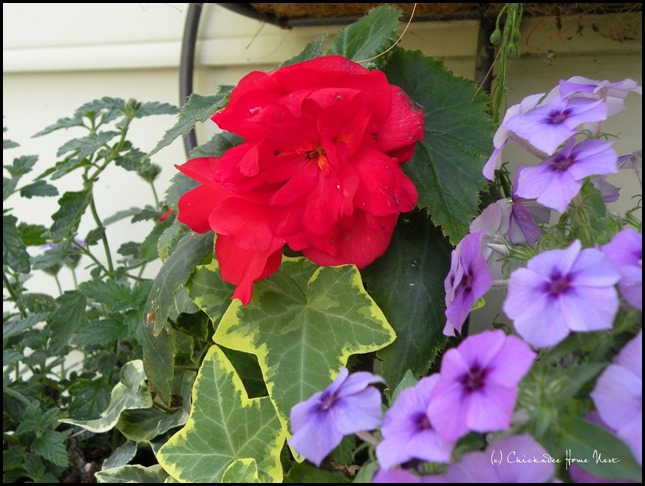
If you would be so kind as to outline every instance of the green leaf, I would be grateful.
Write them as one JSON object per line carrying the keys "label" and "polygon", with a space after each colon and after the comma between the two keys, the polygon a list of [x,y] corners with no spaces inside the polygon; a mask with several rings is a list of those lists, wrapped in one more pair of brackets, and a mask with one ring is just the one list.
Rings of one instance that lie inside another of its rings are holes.
{"label": "green leaf", "polygon": [[133,303],[131,298],[132,290],[126,285],[107,278],[106,280],[90,280],[82,283],[78,286],[78,290],[80,291],[89,299],[105,305],[110,309],[114,311],[121,311],[132,307]]}
{"label": "green leaf", "polygon": [[149,160],[144,162],[144,158],[146,155],[144,152],[136,148],[133,148],[115,158],[114,161],[116,165],[123,168],[128,171],[133,171],[135,172],[140,170],[144,167],[150,165]]}
{"label": "green leaf", "polygon": [[171,389],[170,385],[174,376],[174,361],[176,349],[176,339],[175,332],[170,326],[166,326],[161,333],[155,335],[153,323],[154,319],[148,310],[146,320],[146,324],[143,328],[142,344],[145,369],[148,379],[149,384],[165,404],[169,405],[171,401]]}
{"label": "green leaf", "polygon": [[56,187],[44,181],[40,180],[29,184],[25,186],[20,189],[20,195],[25,198],[40,197],[49,197],[56,196],[59,194]]}
{"label": "green leaf", "polygon": [[11,349],[3,349],[3,366],[7,366],[22,360],[24,357],[24,355]]}
{"label": "green leaf", "polygon": [[155,336],[159,334],[164,327],[173,307],[175,295],[180,287],[184,285],[197,266],[213,249],[213,234],[209,232],[203,234],[191,233],[182,238],[178,244],[175,252],[164,262],[155,279],[144,311],[146,315],[151,317],[148,321],[147,330],[152,326],[151,332]]}
{"label": "green leaf", "polygon": [[187,192],[195,187],[199,186],[200,183],[186,176],[182,173],[178,173],[171,179],[170,184],[165,196],[164,201],[167,206],[173,208],[177,208],[177,204],[180,197]]}
{"label": "green leaf", "polygon": [[129,441],[140,442],[150,441],[172,429],[186,424],[190,412],[191,392],[196,376],[195,372],[189,371],[177,375],[173,384],[173,389],[181,399],[182,406],[171,414],[155,408],[127,410],[122,413],[117,424],[119,430]]}
{"label": "green leaf", "polygon": [[126,465],[124,466],[101,470],[95,473],[95,477],[98,483],[140,483],[144,484],[155,483],[166,483],[167,475],[159,465],[155,465],[147,467],[139,465]]}
{"label": "green leaf", "polygon": [[155,115],[174,115],[180,112],[178,107],[174,105],[168,103],[156,102],[145,102],[140,105],[136,112],[136,118]]}
{"label": "green leaf", "polygon": [[60,209],[53,214],[52,218],[54,222],[50,229],[51,233],[51,237],[54,241],[66,238],[70,238],[74,237],[77,231],[80,220],[91,200],[92,194],[90,190],[84,190],[76,192],[66,192],[58,201]]}
{"label": "green leaf", "polygon": [[161,260],[165,261],[168,257],[175,249],[179,241],[187,234],[189,234],[191,230],[184,224],[177,221],[174,221],[170,226],[166,228],[158,239],[157,244],[157,252]]}
{"label": "green leaf", "polygon": [[187,283],[188,292],[190,297],[198,306],[202,310],[207,314],[214,324],[217,324],[231,302],[231,298],[234,290],[234,286],[222,280],[219,274],[219,266],[217,260],[213,259],[211,263],[207,265],[198,266],[188,282]]}
{"label": "green leaf", "polygon": [[367,290],[380,307],[397,334],[397,341],[377,353],[383,361],[381,373],[390,388],[395,388],[409,368],[417,377],[426,373],[438,354],[445,346],[447,339],[443,334],[445,305],[444,280],[449,270],[451,247],[437,229],[421,211],[416,210],[400,216],[387,252],[362,272]]}
{"label": "green leaf", "polygon": [[32,268],[34,270],[48,269],[53,268],[62,264],[68,256],[71,251],[72,246],[69,241],[63,241],[53,246],[55,247],[47,250],[42,254],[34,258]]}
{"label": "green leaf", "polygon": [[160,223],[155,224],[151,231],[140,245],[140,256],[146,261],[152,261],[157,259],[159,257],[157,248],[159,239],[167,228],[171,226],[173,221],[168,219]]}
{"label": "green leaf", "polygon": [[18,231],[19,229],[21,239],[26,246],[38,246],[46,244],[47,239],[45,235],[47,229],[44,225],[39,225],[20,223],[18,226]]}
{"label": "green leaf", "polygon": [[242,459],[237,459],[229,465],[222,476],[221,483],[233,483],[237,484],[244,483],[260,483],[258,472],[257,463],[254,458],[246,458]]}
{"label": "green leaf", "polygon": [[109,318],[89,322],[88,325],[80,329],[77,334],[72,340],[73,344],[83,347],[102,346],[106,346],[118,341],[128,339],[129,329],[122,319]]}
{"label": "green leaf", "polygon": [[[594,476],[607,479],[621,479],[642,482],[642,470],[634,458],[628,446],[605,428],[579,417],[566,416],[559,423],[559,447],[566,452],[566,456],[572,459],[581,459],[575,463]],[[615,463],[605,462],[613,460],[617,461]]]}
{"label": "green leaf", "polygon": [[231,132],[224,132],[216,134],[207,142],[193,149],[189,154],[189,159],[201,157],[219,157],[228,149],[240,144],[243,140],[243,138]]}
{"label": "green leaf", "polygon": [[3,264],[7,265],[13,270],[17,272],[26,274],[30,272],[31,267],[29,254],[19,232],[17,225],[17,220],[14,216],[7,214],[3,214]]}
{"label": "green leaf", "polygon": [[407,370],[403,377],[391,394],[389,399],[389,403],[390,407],[395,403],[399,395],[403,390],[416,386],[418,382],[417,378],[414,375],[410,370]]}
{"label": "green leaf", "polygon": [[401,167],[415,184],[419,194],[417,207],[426,209],[434,222],[455,245],[467,234],[470,223],[478,213],[479,193],[487,187],[487,182],[482,173],[483,164],[492,151],[493,124],[486,113],[487,99],[476,87],[472,81],[454,75],[444,67],[440,61],[427,57],[420,52],[405,51],[397,48],[389,61],[385,70],[390,83],[401,87],[413,100],[424,108],[425,130],[424,140],[418,143],[412,159]]}
{"label": "green leaf", "polygon": [[69,342],[70,338],[84,323],[86,319],[85,312],[87,301],[86,297],[79,291],[67,291],[55,300],[58,305],[57,309],[53,311],[48,322],[47,328],[50,335],[50,341],[49,345],[53,353],[58,353],[62,351]]}
{"label": "green leaf", "polygon": [[137,442],[128,441],[115,449],[109,457],[102,463],[102,470],[106,470],[127,465],[135,456],[137,452]]}
{"label": "green leaf", "polygon": [[284,426],[288,428],[290,410],[295,404],[308,398],[314,393],[327,387],[341,368],[346,366],[349,355],[373,352],[382,348],[394,341],[395,334],[380,309],[364,290],[360,274],[355,266],[319,267],[302,258],[285,258],[277,274],[255,283],[253,301],[244,307],[237,299],[233,301],[222,318],[213,338],[215,342],[223,346],[256,355],[263,373],[269,393]]}
{"label": "green leaf", "polygon": [[349,478],[346,475],[339,471],[334,471],[317,468],[307,463],[293,463],[293,464],[289,471],[285,476],[284,483],[297,483],[301,484],[308,483],[347,483],[351,482]]}
{"label": "green leaf", "polygon": [[106,234],[104,226],[103,227],[95,228],[89,231],[87,235],[85,236],[84,241],[87,246],[91,246],[97,244]]}
{"label": "green leaf", "polygon": [[20,146],[18,143],[8,139],[3,139],[3,150],[5,149],[9,149],[14,148]]}
{"label": "green leaf", "polygon": [[40,455],[52,463],[65,468],[68,464],[68,456],[64,441],[66,440],[67,434],[51,430],[35,439],[31,444],[31,451]]}
{"label": "green leaf", "polygon": [[57,156],[60,157],[72,151],[73,160],[81,160],[93,154],[103,148],[106,143],[121,134],[120,132],[112,131],[106,131],[108,132],[91,133],[87,136],[70,140],[61,146],[57,152]]}
{"label": "green leaf", "polygon": [[138,211],[137,213],[132,216],[131,222],[133,223],[141,221],[152,220],[154,221],[159,219],[161,215],[160,211],[151,207],[152,206],[146,206]]}
{"label": "green leaf", "polygon": [[177,123],[171,129],[167,131],[159,142],[155,147],[147,156],[148,158],[171,143],[177,138],[186,134],[191,131],[197,122],[203,122],[211,117],[216,111],[224,106],[226,102],[230,87],[220,87],[219,93],[211,96],[202,96],[196,93],[192,94],[185,105],[181,109]]}
{"label": "green leaf", "polygon": [[12,469],[21,468],[24,461],[26,451],[23,447],[15,445],[17,446],[12,446],[8,449],[3,450],[3,471],[7,471]]}
{"label": "green leaf", "polygon": [[182,482],[220,482],[227,469],[235,460],[255,459],[261,482],[282,482],[282,467],[280,461],[280,453],[286,437],[271,401],[268,397],[249,399],[239,377],[229,361],[217,346],[212,346],[204,359],[193,389],[193,402],[188,423],[161,447],[157,454],[157,459],[164,469],[176,480]]}
{"label": "green leaf", "polygon": [[330,47],[328,54],[337,54],[355,61],[366,61],[382,53],[396,41],[396,29],[401,10],[391,5],[385,5],[381,7],[371,10],[366,17],[346,27],[337,34]]}
{"label": "green leaf", "polygon": [[308,43],[300,53],[290,59],[285,61],[281,63],[279,67],[283,67],[291,65],[316,58],[322,55],[327,38],[327,34],[325,33],[318,38]]}
{"label": "green leaf", "polygon": [[36,324],[44,321],[44,320],[48,315],[48,313],[39,313],[30,315],[23,319],[15,320],[8,320],[3,323],[3,340],[7,339],[20,333],[26,329],[30,328]]}
{"label": "green leaf", "polygon": [[5,165],[4,167],[7,171],[12,177],[12,179],[19,179],[26,174],[30,172],[38,161],[38,156],[34,155],[26,155],[13,159],[11,166]]}
{"label": "green leaf", "polygon": [[14,192],[16,188],[19,181],[18,179],[11,179],[4,177],[3,178],[3,201],[6,201]]}
{"label": "green leaf", "polygon": [[67,393],[73,398],[68,410],[69,417],[86,420],[100,417],[101,412],[109,406],[111,393],[111,389],[106,378],[102,377],[91,380],[83,378],[76,379],[69,388]]}
{"label": "green leaf", "polygon": [[61,422],[79,426],[93,433],[102,433],[112,429],[117,423],[120,415],[124,410],[144,408],[148,408],[152,407],[152,398],[145,384],[146,375],[144,371],[143,362],[140,360],[134,360],[125,364],[120,373],[120,382],[116,384],[112,391],[110,403],[108,407],[101,415],[100,419],[86,420],[60,419]]}
{"label": "green leaf", "polygon": [[103,220],[103,224],[106,226],[127,218],[133,216],[141,211],[141,208],[133,207],[128,209],[120,211],[108,217]]}

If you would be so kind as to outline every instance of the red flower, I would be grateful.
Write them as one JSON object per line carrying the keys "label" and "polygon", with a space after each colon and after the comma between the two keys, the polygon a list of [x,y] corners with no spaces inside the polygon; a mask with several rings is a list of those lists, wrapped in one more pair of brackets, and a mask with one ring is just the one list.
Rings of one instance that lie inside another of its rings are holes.
{"label": "red flower", "polygon": [[242,136],[245,141],[219,157],[194,159],[177,168],[202,184],[180,198],[178,219],[197,232],[212,230],[218,234],[215,248],[222,278],[238,286],[233,294],[245,304],[251,300],[253,283],[277,271],[285,244],[320,265],[354,264],[360,269],[385,253],[400,212],[412,211],[417,201],[417,190],[399,167],[412,156],[416,141],[423,139],[423,111],[399,88],[389,84],[384,73],[377,70],[371,71],[341,56],[326,56],[281,68],[269,73],[253,72],[244,77],[231,93],[229,105],[211,117],[219,127]]}

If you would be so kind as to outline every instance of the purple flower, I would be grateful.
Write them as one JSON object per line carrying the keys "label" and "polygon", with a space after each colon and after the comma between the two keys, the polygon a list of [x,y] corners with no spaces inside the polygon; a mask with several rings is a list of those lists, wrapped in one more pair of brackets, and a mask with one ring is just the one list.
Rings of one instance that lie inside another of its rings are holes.
{"label": "purple flower", "polygon": [[522,114],[518,114],[510,118],[506,123],[506,128],[522,139],[528,141],[532,146],[548,155],[553,154],[558,147],[576,133],[579,125],[589,122],[596,122],[605,120],[607,116],[607,109],[602,101],[580,97],[575,97],[564,99],[557,97],[544,104],[536,107]]}
{"label": "purple flower", "polygon": [[519,196],[530,199],[534,198],[545,206],[564,212],[570,202],[579,192],[585,177],[595,175],[605,175],[617,172],[617,155],[610,147],[612,142],[592,139],[575,144],[575,139],[571,138],[559,152],[536,166],[526,167],[520,172],[516,191]]}
{"label": "purple flower", "polygon": [[628,94],[632,92],[642,95],[642,89],[636,81],[628,78],[617,82],[601,81],[593,80],[579,76],[575,76],[565,81],[561,80],[559,84],[560,95],[564,98],[573,95],[586,95],[592,98],[603,101],[607,107],[607,118],[624,110],[624,101]]}
{"label": "purple flower", "polygon": [[598,379],[591,396],[600,416],[607,426],[615,431],[617,436],[629,446],[637,461],[642,467],[642,329],[633,339],[626,344],[610,365],[606,368]]}
{"label": "purple flower", "polygon": [[434,429],[427,412],[432,392],[440,376],[435,374],[419,381],[416,386],[404,390],[400,393],[392,407],[386,412],[381,430],[384,440],[379,443],[376,449],[376,455],[380,465],[384,469],[390,469],[394,466],[415,459],[436,462],[449,462],[454,442],[447,441],[440,437]]}
{"label": "purple flower", "polygon": [[542,446],[529,435],[507,437],[496,441],[487,448],[485,452],[474,452],[466,454],[460,462],[449,466],[445,476],[449,482],[460,483],[541,483],[548,482],[555,473],[555,461]]}
{"label": "purple flower", "polygon": [[445,483],[446,479],[441,476],[434,475],[418,476],[404,469],[397,469],[389,470],[379,469],[372,479],[371,483],[390,483],[388,484],[397,483]]}
{"label": "purple flower", "polygon": [[515,328],[522,338],[534,347],[546,347],[555,345],[561,341],[572,331],[582,332],[611,329],[619,304],[615,285],[619,278],[619,274],[609,260],[601,251],[594,249],[581,249],[581,244],[577,239],[567,249],[547,251],[532,258],[527,264],[527,268],[517,269],[511,274],[508,285],[508,294],[502,308],[509,318],[513,320]]}
{"label": "purple flower", "polygon": [[513,203],[507,199],[501,199],[487,206],[478,217],[473,220],[469,229],[470,233],[482,232],[480,242],[482,255],[486,262],[491,273],[494,278],[501,278],[503,262],[500,259],[508,254],[507,239],[506,239],[509,229]]}
{"label": "purple flower", "polygon": [[642,235],[635,230],[630,228],[626,228],[615,235],[612,240],[601,248],[602,252],[606,255],[618,270],[620,274],[620,279],[618,283],[618,287],[623,298],[630,304],[640,310],[642,310]]}
{"label": "purple flower", "polygon": [[493,279],[481,251],[481,232],[468,234],[451,253],[451,268],[444,282],[446,309],[445,314],[447,321],[443,331],[444,335],[455,336],[455,330],[461,333],[461,328],[475,302],[486,293],[493,283]]}
{"label": "purple flower", "polygon": [[509,225],[508,238],[509,242],[514,245],[521,243],[533,244],[542,235],[543,231],[538,225],[547,223],[550,219],[551,211],[550,209],[538,203],[533,199],[520,198],[516,190],[518,183],[519,175],[525,166],[521,164],[516,167],[516,172],[513,184],[512,200],[513,202]]}
{"label": "purple flower", "polygon": [[637,150],[631,154],[618,157],[618,166],[619,170],[633,169],[636,173],[640,184],[642,185],[642,150]]}
{"label": "purple flower", "polygon": [[619,199],[620,195],[620,188],[610,183],[606,180],[606,176],[597,176],[592,178],[591,177],[591,182],[596,189],[600,192],[604,202],[607,203],[611,203],[615,202]]}
{"label": "purple flower", "polygon": [[494,136],[493,141],[495,149],[488,160],[483,169],[483,175],[490,180],[494,180],[494,172],[500,168],[502,163],[501,155],[509,139],[513,137],[513,133],[506,127],[507,121],[516,115],[523,114],[535,107],[544,95],[544,93],[539,93],[524,98],[521,103],[514,105],[507,109],[505,116]]}
{"label": "purple flower", "polygon": [[381,423],[381,393],[370,384],[384,382],[382,378],[367,372],[356,372],[350,376],[347,368],[342,368],[333,383],[325,390],[316,393],[307,400],[297,404],[292,408],[290,416],[293,433],[289,443],[297,452],[318,466],[331,451],[338,446],[345,435],[377,428]]}
{"label": "purple flower", "polygon": [[507,336],[500,330],[482,332],[469,337],[458,346],[447,351],[442,358],[440,377],[431,394],[431,400],[428,406],[428,415],[433,426],[443,438],[449,441],[457,440],[469,431],[486,432],[506,429],[510,426],[517,395],[518,383],[531,367],[537,355],[522,340],[514,336]]}

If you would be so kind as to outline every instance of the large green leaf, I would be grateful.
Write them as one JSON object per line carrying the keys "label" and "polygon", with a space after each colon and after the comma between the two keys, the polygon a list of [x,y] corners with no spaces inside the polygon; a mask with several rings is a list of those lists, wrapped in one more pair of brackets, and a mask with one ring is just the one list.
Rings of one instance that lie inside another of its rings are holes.
{"label": "large green leaf", "polygon": [[334,39],[327,54],[335,54],[343,56],[355,61],[361,61],[370,60],[388,49],[396,41],[396,29],[401,11],[391,5],[387,5],[371,10],[367,16],[341,30]]}
{"label": "large green leaf", "polygon": [[67,192],[58,200],[59,210],[55,212],[52,216],[54,222],[51,227],[51,238],[56,241],[67,237],[71,238],[75,236],[80,220],[91,200],[92,194],[90,190],[84,190],[76,192]]}
{"label": "large green leaf", "polygon": [[418,143],[412,159],[402,167],[415,183],[419,194],[418,207],[427,209],[435,224],[441,228],[454,245],[466,235],[471,222],[477,214],[480,193],[488,184],[482,173],[483,164],[492,151],[493,124],[486,113],[487,97],[477,90],[473,82],[464,78],[457,77],[447,70],[440,61],[427,57],[419,51],[411,52],[396,48],[385,69],[389,81],[405,90],[414,101],[424,107],[425,133],[424,140]]}
{"label": "large green leaf", "polygon": [[362,272],[368,292],[380,307],[397,334],[397,340],[377,354],[383,361],[381,372],[390,387],[394,389],[409,368],[417,376],[424,374],[445,345],[446,339],[442,332],[445,324],[445,305],[444,280],[449,270],[451,246],[422,211],[416,210],[400,217],[387,252]]}
{"label": "large green leaf", "polygon": [[191,131],[197,122],[203,122],[209,118],[219,109],[223,107],[226,102],[230,87],[220,87],[220,91],[216,94],[211,96],[203,96],[196,93],[192,94],[187,102],[181,109],[177,123],[172,128],[167,131],[159,142],[147,156],[148,158],[171,143],[177,138]]}
{"label": "large green leaf", "polygon": [[143,327],[142,339],[143,355],[144,365],[149,384],[163,402],[168,406],[171,401],[171,385],[174,375],[174,362],[176,351],[176,334],[173,328],[168,325],[159,335],[154,335],[152,326],[148,325]]}
{"label": "large green leaf", "polygon": [[7,265],[16,272],[25,273],[29,273],[31,267],[29,254],[26,249],[26,246],[22,240],[20,233],[17,227],[17,218],[8,214],[3,214],[3,264]]}
{"label": "large green leaf", "polygon": [[629,448],[620,440],[605,428],[579,417],[569,416],[562,419],[559,423],[559,447],[566,452],[565,456],[572,460],[580,460],[575,462],[585,470],[597,477],[608,479],[625,479],[637,482],[642,482],[642,469],[635,460]]}
{"label": "large green leaf", "polygon": [[252,458],[245,458],[243,459],[237,459],[228,466],[222,477],[221,483],[233,483],[237,484],[242,483],[260,483],[260,481],[257,466],[257,462]]}
{"label": "large green leaf", "polygon": [[206,313],[213,322],[216,325],[230,304],[234,288],[232,284],[227,283],[222,280],[219,274],[219,266],[217,260],[214,259],[210,264],[197,267],[187,284],[188,294],[198,307]]}
{"label": "large green leaf", "polygon": [[132,289],[124,284],[111,279],[104,280],[92,280],[81,283],[78,288],[86,297],[106,306],[114,311],[124,310],[133,306],[132,297]]}
{"label": "large green leaf", "polygon": [[323,34],[318,38],[308,43],[299,54],[281,63],[279,67],[283,67],[287,66],[308,60],[313,59],[322,55],[325,43],[327,38],[327,34]]}
{"label": "large green leaf", "polygon": [[167,475],[159,465],[155,465],[147,467],[139,465],[124,465],[126,466],[117,467],[104,470],[94,473],[98,483],[140,483],[145,484],[158,483],[162,483],[166,482]]}
{"label": "large green leaf", "polygon": [[52,313],[48,322],[47,326],[50,336],[50,347],[53,353],[58,353],[62,351],[68,343],[73,334],[81,328],[87,319],[85,315],[87,300],[81,292],[76,291],[67,291],[56,299],[58,306]]}
{"label": "large green leaf", "polygon": [[116,384],[112,391],[110,404],[106,410],[102,413],[100,418],[92,420],[84,420],[60,419],[61,422],[79,426],[93,433],[102,433],[111,429],[117,424],[120,414],[125,410],[152,407],[152,398],[145,383],[146,376],[144,370],[142,360],[134,360],[125,364],[121,370],[120,375],[120,382]]}
{"label": "large green leaf", "polygon": [[282,482],[282,470],[280,455],[286,436],[269,397],[249,399],[241,381],[231,363],[217,346],[212,346],[205,357],[194,386],[191,413],[186,425],[160,448],[157,454],[157,459],[164,469],[177,481],[202,483],[211,482],[221,482],[228,469],[236,461],[254,459],[260,479],[264,482]]}
{"label": "large green leaf", "polygon": [[215,342],[223,346],[256,355],[262,370],[269,394],[275,405],[284,426],[288,427],[288,418],[292,406],[326,387],[341,368],[346,366],[349,355],[377,351],[394,341],[395,334],[379,307],[364,290],[358,270],[352,265],[333,267],[318,267],[303,258],[285,258],[277,274],[255,283],[253,301],[244,307],[237,299],[232,303],[222,318],[213,338]]}

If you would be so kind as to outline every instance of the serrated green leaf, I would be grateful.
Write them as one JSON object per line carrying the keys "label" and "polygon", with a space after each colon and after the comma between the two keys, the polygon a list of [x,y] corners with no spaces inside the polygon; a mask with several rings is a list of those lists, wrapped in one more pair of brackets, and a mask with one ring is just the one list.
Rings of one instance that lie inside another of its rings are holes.
{"label": "serrated green leaf", "polygon": [[132,291],[127,285],[110,279],[104,280],[90,280],[82,283],[78,286],[78,290],[82,292],[87,298],[94,301],[107,306],[110,310],[117,311],[124,310],[133,306],[131,297]]}
{"label": "serrated green leaf", "polygon": [[115,449],[109,457],[102,463],[102,470],[106,470],[127,465],[135,456],[137,452],[137,442],[128,441]]}
{"label": "serrated green leaf", "polygon": [[220,482],[227,468],[236,460],[252,459],[256,461],[259,477],[262,482],[282,482],[280,455],[286,436],[269,397],[249,399],[238,375],[222,351],[216,346],[212,346],[205,357],[193,390],[193,402],[188,423],[157,451],[157,458],[164,469],[176,480],[183,482]]}
{"label": "serrated green leaf", "polygon": [[140,256],[146,261],[151,261],[155,260],[159,257],[157,249],[158,240],[167,228],[171,226],[173,221],[168,219],[164,221],[155,224],[151,231],[140,245]]}
{"label": "serrated green leaf", "polygon": [[146,324],[143,328],[142,333],[142,341],[145,370],[147,375],[149,384],[165,404],[169,405],[171,401],[171,389],[170,385],[174,376],[174,362],[176,350],[176,334],[172,327],[167,326],[158,334],[154,333],[154,320],[149,311],[146,314]]}
{"label": "serrated green leaf", "polygon": [[164,262],[175,249],[179,241],[187,234],[191,231],[186,225],[175,220],[168,228],[166,228],[157,241],[157,250],[160,260]]}
{"label": "serrated green leaf", "polygon": [[43,322],[48,315],[47,313],[39,313],[30,315],[23,319],[5,321],[3,324],[3,340],[19,334],[23,331],[33,326],[38,323]]}
{"label": "serrated green leaf", "polygon": [[106,232],[104,227],[98,227],[100,228],[95,228],[89,231],[87,235],[85,236],[84,241],[87,246],[91,246],[97,244],[105,236]]}
{"label": "serrated green leaf", "polygon": [[174,105],[168,103],[156,102],[145,102],[140,105],[136,112],[136,118],[155,115],[173,115],[179,113],[180,111],[178,107]]}
{"label": "serrated green leaf", "polygon": [[285,476],[284,483],[295,483],[299,484],[310,483],[324,483],[328,484],[335,483],[347,483],[351,482],[349,478],[346,475],[339,471],[334,471],[317,468],[307,463],[293,463],[293,464],[289,471]]}
{"label": "serrated green leaf", "polygon": [[18,143],[8,139],[3,139],[3,150],[5,149],[9,149],[18,147],[20,146]]}
{"label": "serrated green leaf", "polygon": [[13,159],[11,166],[5,165],[4,167],[7,171],[12,177],[12,179],[19,179],[23,176],[28,173],[32,170],[34,165],[38,162],[38,156],[34,155],[26,155]]}
{"label": "serrated green leaf", "polygon": [[54,464],[65,468],[68,464],[68,457],[66,448],[64,442],[67,436],[66,434],[51,430],[37,438],[32,442],[30,447],[31,451],[40,455]]}
{"label": "serrated green leaf", "polygon": [[19,181],[18,179],[11,179],[4,177],[3,178],[3,201],[6,201],[14,192],[16,188]]}
{"label": "serrated green leaf", "polygon": [[134,360],[125,364],[122,369],[120,375],[120,382],[116,384],[112,391],[110,403],[108,407],[101,415],[100,419],[86,420],[60,419],[61,422],[79,426],[93,433],[103,433],[113,428],[117,423],[120,415],[124,410],[144,408],[148,408],[152,407],[152,398],[145,384],[146,375],[144,371],[143,362],[140,360]]}
{"label": "serrated green leaf", "polygon": [[51,237],[54,241],[62,239],[67,237],[72,238],[76,233],[80,220],[91,200],[92,194],[90,190],[85,190],[76,192],[67,192],[58,200],[59,210],[55,212],[52,216],[53,223],[50,229]]}
{"label": "serrated green leaf", "polygon": [[166,472],[158,465],[146,467],[139,465],[126,465],[124,466],[102,470],[95,473],[95,477],[98,483],[140,483],[144,484],[153,483],[164,483],[167,477]]}
{"label": "serrated green leaf", "polygon": [[10,449],[3,450],[3,471],[7,471],[12,469],[21,468],[24,461],[25,455],[25,449],[21,446],[15,445],[8,448]]}
{"label": "serrated green leaf", "polygon": [[219,157],[228,149],[240,144],[243,140],[243,138],[231,132],[223,132],[216,134],[207,142],[193,149],[189,154],[188,158],[190,159],[202,157]]}
{"label": "serrated green leaf", "polygon": [[[621,479],[642,482],[642,470],[634,458],[632,453],[626,444],[602,426],[592,423],[580,417],[568,416],[562,418],[559,422],[558,440],[561,450],[567,451],[567,457],[582,460],[575,463],[582,468],[597,477],[607,479]],[[614,463],[600,461],[599,458],[609,461],[614,458],[618,461]]]}
{"label": "serrated green leaf", "polygon": [[140,442],[150,441],[173,428],[182,426],[187,422],[190,412],[191,392],[196,376],[196,372],[189,371],[176,375],[173,385],[173,390],[182,401],[181,407],[172,413],[163,412],[156,408],[127,410],[122,413],[117,424],[119,430],[129,441]]}
{"label": "serrated green leaf", "polygon": [[101,413],[109,406],[111,393],[111,388],[108,383],[106,378],[102,377],[91,380],[83,378],[76,379],[67,391],[72,398],[71,404],[68,409],[68,413],[71,418],[85,420],[95,419],[100,417]]}
{"label": "serrated green leaf", "polygon": [[54,310],[55,306],[55,298],[49,295],[40,293],[25,293],[20,296],[16,303],[20,310],[35,313],[44,312],[48,313]]}
{"label": "serrated green leaf", "polygon": [[51,197],[56,196],[59,194],[56,187],[44,181],[40,180],[24,186],[20,189],[20,195],[25,198],[40,197]]}
{"label": "serrated green leaf", "polygon": [[308,43],[299,54],[281,63],[279,67],[283,67],[319,57],[323,54],[324,46],[326,42],[327,38],[327,34],[325,33],[318,38]]}
{"label": "serrated green leaf", "polygon": [[77,114],[72,117],[64,117],[59,119],[53,124],[48,126],[36,133],[33,137],[37,137],[45,135],[57,130],[83,126],[82,114]]}
{"label": "serrated green leaf", "polygon": [[147,316],[151,316],[153,320],[149,319],[147,329],[151,328],[152,334],[158,335],[164,327],[174,304],[174,298],[178,288],[184,285],[195,270],[196,266],[213,250],[213,234],[209,232],[203,234],[191,233],[182,238],[178,244],[175,252],[164,262],[153,283],[144,312]]}
{"label": "serrated green leaf", "polygon": [[154,220],[158,220],[162,214],[159,210],[155,209],[150,206],[146,206],[133,215],[131,222],[133,223],[141,221]]}
{"label": "serrated green leaf", "polygon": [[143,167],[150,164],[149,160],[144,162],[144,158],[146,155],[144,152],[136,148],[133,148],[115,158],[114,161],[116,165],[123,168],[128,171],[139,171]]}
{"label": "serrated green leaf", "polygon": [[247,458],[243,459],[237,459],[234,461],[227,467],[222,476],[221,483],[232,483],[236,484],[243,483],[260,483],[260,482],[256,460],[252,458]]}
{"label": "serrated green leaf", "polygon": [[44,225],[39,225],[20,223],[18,226],[18,231],[19,229],[21,239],[26,246],[37,246],[44,245],[47,240],[45,234],[47,229]]}
{"label": "serrated green leaf", "polygon": [[329,49],[328,54],[340,55],[355,61],[363,61],[371,59],[382,53],[396,41],[396,29],[401,10],[391,5],[384,6],[371,10],[366,17],[342,29],[335,37]]}
{"label": "serrated green leaf", "polygon": [[76,291],[67,291],[62,295],[56,299],[58,305],[57,309],[52,312],[46,328],[49,332],[50,336],[50,341],[49,345],[53,353],[62,352],[69,342],[71,337],[84,323],[86,319],[85,312],[87,301],[85,296],[80,292]]}
{"label": "serrated green leaf", "polygon": [[255,283],[253,301],[244,307],[235,299],[222,318],[213,338],[215,342],[225,347],[256,355],[262,370],[269,393],[284,426],[288,429],[290,411],[293,406],[327,387],[341,368],[346,366],[349,355],[378,351],[395,340],[395,334],[379,307],[364,290],[360,274],[354,265],[320,268],[303,258],[285,258],[277,274]]}
{"label": "serrated green leaf", "polygon": [[3,366],[7,366],[14,363],[18,362],[24,358],[23,354],[11,349],[3,349]]}
{"label": "serrated green leaf", "polygon": [[133,207],[128,209],[119,211],[116,213],[108,217],[103,220],[103,224],[106,226],[127,218],[133,216],[141,211],[141,208]]}
{"label": "serrated green leaf", "polygon": [[169,207],[176,209],[179,198],[184,194],[195,187],[199,186],[199,182],[186,176],[182,173],[177,173],[171,180],[163,202]]}
{"label": "serrated green leaf", "polygon": [[70,242],[66,240],[54,245],[54,247],[47,250],[42,254],[34,258],[32,266],[33,270],[49,269],[61,265],[70,253],[72,246]]}
{"label": "serrated green leaf", "polygon": [[213,259],[211,263],[207,265],[198,266],[193,274],[187,283],[188,292],[190,297],[198,306],[202,310],[207,314],[214,324],[217,324],[231,302],[231,298],[234,290],[234,286],[222,280],[219,274],[219,266],[217,260]]}
{"label": "serrated green leaf", "polygon": [[418,143],[414,155],[410,161],[401,166],[416,185],[419,195],[417,207],[426,209],[434,222],[455,245],[467,234],[470,223],[478,213],[479,195],[488,185],[482,174],[483,164],[492,151],[493,124],[486,113],[487,99],[476,87],[472,81],[457,77],[447,70],[440,61],[427,57],[418,51],[412,52],[397,48],[388,62],[385,71],[390,83],[399,86],[417,103],[424,107],[425,133],[423,141]]}
{"label": "serrated green leaf", "polygon": [[96,152],[102,148],[111,140],[121,134],[120,132],[112,131],[105,131],[107,132],[91,133],[87,136],[70,140],[61,146],[57,152],[57,156],[60,157],[70,152],[73,152],[72,157],[73,155],[74,160],[81,160]]}
{"label": "serrated green leaf", "polygon": [[380,307],[397,334],[396,342],[376,354],[383,360],[381,372],[390,388],[395,388],[409,368],[418,376],[425,374],[439,352],[444,348],[447,338],[443,335],[445,303],[444,280],[449,270],[451,247],[422,211],[415,211],[401,215],[387,251],[384,255],[362,271],[367,290]]}
{"label": "serrated green leaf", "polygon": [[167,131],[159,142],[155,147],[147,156],[148,158],[171,143],[177,138],[191,131],[197,122],[203,122],[209,118],[219,109],[223,107],[226,102],[230,87],[221,87],[217,94],[210,96],[203,96],[193,92],[187,102],[181,109],[177,123],[171,129]]}
{"label": "serrated green leaf", "polygon": [[17,218],[8,214],[3,214],[3,264],[7,265],[16,272],[23,273],[29,273],[31,268],[30,257],[25,245],[21,238],[17,225]]}
{"label": "serrated green leaf", "polygon": [[88,325],[79,329],[77,335],[72,338],[72,343],[82,347],[101,346],[106,346],[116,341],[124,340],[128,337],[129,329],[122,319],[107,318],[89,322]]}

